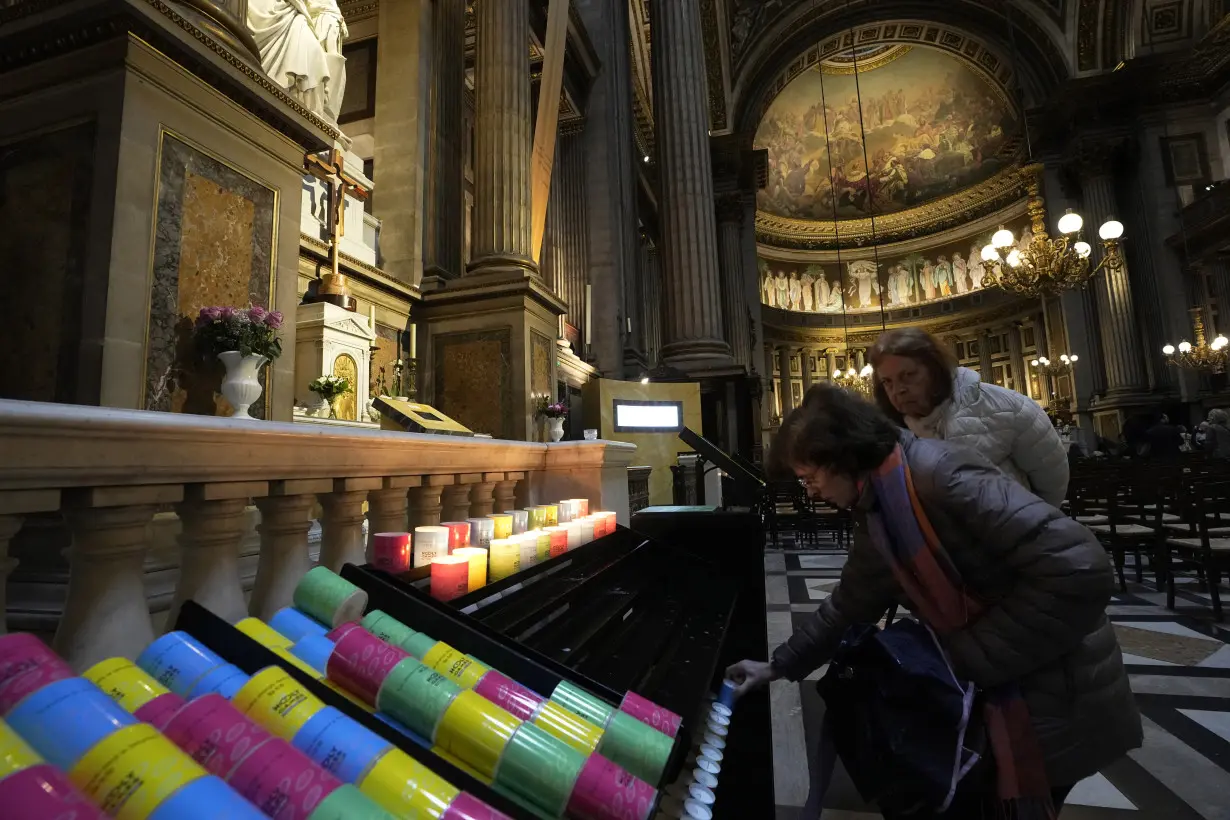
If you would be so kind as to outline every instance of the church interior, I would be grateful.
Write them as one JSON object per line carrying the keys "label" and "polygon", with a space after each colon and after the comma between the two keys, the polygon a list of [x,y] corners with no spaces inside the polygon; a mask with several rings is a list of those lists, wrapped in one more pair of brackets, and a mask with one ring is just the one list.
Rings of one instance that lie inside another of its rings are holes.
{"label": "church interior", "polygon": [[[731,702],[721,685],[727,664],[769,657],[836,589],[860,531],[852,516],[770,473],[768,454],[813,385],[830,384],[875,401],[877,340],[894,331],[924,330],[964,377],[1044,412],[1071,470],[1062,511],[1096,535],[1116,576],[1107,614],[1142,718],[1144,744],[1072,789],[1063,820],[1230,820],[1230,585],[1230,219],[1230,3],[1214,0],[0,0],[0,254],[10,270],[0,320],[0,793],[46,818],[78,803],[101,817],[496,818],[803,820],[818,775],[824,669]],[[175,764],[117,803],[108,767],[141,740]],[[881,815],[840,766],[824,800],[824,819],[857,820]],[[265,740],[216,754],[182,717],[225,721]],[[280,794],[257,770],[262,756],[321,784],[311,797]]]}

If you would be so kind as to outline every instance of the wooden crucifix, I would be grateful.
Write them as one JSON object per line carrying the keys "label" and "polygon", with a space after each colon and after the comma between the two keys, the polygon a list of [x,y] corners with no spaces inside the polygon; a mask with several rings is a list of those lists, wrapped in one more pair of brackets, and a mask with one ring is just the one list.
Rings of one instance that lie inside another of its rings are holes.
{"label": "wooden crucifix", "polygon": [[371,192],[345,171],[343,153],[335,148],[326,156],[309,152],[305,157],[305,171],[321,181],[329,188],[328,213],[326,227],[329,237],[329,252],[330,272],[321,277],[315,300],[330,302],[351,311],[356,310],[356,300],[349,292],[346,278],[340,271],[340,242],[345,230],[345,200],[347,195],[366,202]]}
{"label": "wooden crucifix", "polygon": [[550,0],[548,8],[546,41],[544,45],[544,58],[531,164],[532,206],[532,255],[535,262],[540,262],[546,223],[546,216],[558,128],[559,104],[562,87],[569,15],[569,0]]}

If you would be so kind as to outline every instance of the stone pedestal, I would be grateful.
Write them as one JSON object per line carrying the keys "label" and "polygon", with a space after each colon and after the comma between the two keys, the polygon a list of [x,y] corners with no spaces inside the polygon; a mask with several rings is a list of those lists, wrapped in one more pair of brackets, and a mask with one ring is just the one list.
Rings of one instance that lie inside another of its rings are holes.
{"label": "stone pedestal", "polygon": [[332,304],[323,302],[298,306],[295,355],[296,387],[296,404],[316,414],[330,415],[327,410],[318,410],[320,398],[308,388],[311,382],[324,375],[344,376],[351,381],[353,391],[337,401],[339,420],[368,421],[367,412],[369,397],[371,348],[376,338],[375,330],[368,321],[359,315]]}
{"label": "stone pedestal", "polygon": [[[0,76],[7,102],[0,129],[6,157],[0,183],[23,194],[0,203],[0,256],[22,275],[13,279],[0,314],[0,323],[9,329],[0,356],[0,370],[26,374],[0,392],[1,397],[93,405],[215,414],[221,412],[220,372],[206,371],[188,356],[191,323],[202,306],[257,304],[291,314],[295,305],[304,153],[332,146],[338,133],[278,91],[258,67],[218,41],[219,32],[184,17],[172,6],[87,0],[73,7],[72,17],[88,21],[66,38],[61,7],[42,3],[10,24],[0,24],[0,52],[11,56]],[[264,399],[253,412],[289,421],[294,390],[293,356],[286,355],[268,369]],[[294,351],[294,325],[283,331],[283,346]],[[40,306],[32,323],[30,305]]]}

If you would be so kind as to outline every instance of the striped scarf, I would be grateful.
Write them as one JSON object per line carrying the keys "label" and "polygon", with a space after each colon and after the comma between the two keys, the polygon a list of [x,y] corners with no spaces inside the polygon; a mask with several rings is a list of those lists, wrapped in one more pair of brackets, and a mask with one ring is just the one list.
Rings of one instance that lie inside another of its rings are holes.
{"label": "striped scarf", "polygon": [[[984,607],[968,594],[918,500],[900,444],[870,478],[875,494],[875,504],[868,516],[869,530],[877,547],[887,561],[894,576],[926,624],[942,636],[965,628],[976,620]],[[992,816],[1020,820],[1053,820],[1056,816],[1045,771],[1043,755],[1030,721],[1029,710],[1017,686],[1009,685],[984,694],[984,716],[996,769],[999,805]]]}

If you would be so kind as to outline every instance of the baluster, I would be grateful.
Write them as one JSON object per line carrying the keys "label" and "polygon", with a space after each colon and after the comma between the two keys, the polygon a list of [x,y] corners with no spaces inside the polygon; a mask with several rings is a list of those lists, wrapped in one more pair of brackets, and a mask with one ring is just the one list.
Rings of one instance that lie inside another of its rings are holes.
{"label": "baluster", "polygon": [[134,659],[154,638],[143,581],[145,556],[148,550],[147,528],[159,504],[175,504],[183,499],[183,487],[176,485],[100,488],[66,492],[65,515],[73,534],[73,543],[67,552],[70,568],[66,605],[52,646],[79,672],[101,660],[118,655]]}
{"label": "baluster", "polygon": [[266,621],[279,610],[291,604],[295,587],[312,565],[309,553],[308,538],[312,520],[311,515],[317,494],[326,495],[333,490],[332,479],[308,480],[288,480],[271,482],[269,496],[255,499],[262,519],[256,528],[260,535],[261,548],[249,612],[254,616]]}
{"label": "baluster", "polygon": [[382,478],[370,478],[334,479],[334,492],[319,496],[323,512],[321,520],[322,534],[320,564],[338,573],[345,563],[360,565],[366,562],[366,551],[361,527],[364,521],[363,504],[371,490],[382,489]]}
{"label": "baluster", "polygon": [[456,476],[456,484],[445,487],[442,495],[443,513],[445,520],[454,521],[464,521],[471,516],[470,510],[471,504],[471,487],[482,479],[482,474],[462,474]]}
{"label": "baluster", "polygon": [[239,543],[246,529],[246,511],[250,498],[264,496],[268,490],[268,482],[230,482],[226,483],[190,485],[185,490],[185,500],[175,506],[182,526],[179,538],[181,558],[179,579],[166,621],[168,631],[173,629],[182,604],[191,599],[226,621],[234,623],[248,615],[238,565]]}
{"label": "baluster", "polygon": [[367,560],[370,564],[372,557],[371,550],[374,534],[384,532],[405,532],[408,526],[409,491],[420,486],[422,481],[421,476],[392,476],[383,478],[382,488],[368,492],[368,545]]}
{"label": "baluster", "polygon": [[409,516],[411,529],[420,526],[438,525],[441,521],[442,505],[441,499],[443,488],[454,484],[454,475],[431,475],[422,477],[422,487],[410,490]]}
{"label": "baluster", "polygon": [[494,498],[494,511],[499,514],[516,508],[517,502],[516,493],[518,484],[525,477],[524,473],[515,472],[504,474],[503,480],[497,481],[495,485]]}
{"label": "baluster", "polygon": [[471,502],[471,517],[481,518],[490,515],[494,512],[494,492],[497,482],[504,481],[505,473],[484,473],[482,481],[472,485],[470,498]]}
{"label": "baluster", "polygon": [[36,491],[12,491],[0,493],[0,613],[5,613],[0,618],[0,635],[7,634],[7,582],[10,575],[15,571],[19,562],[9,554],[11,541],[21,529],[26,514],[59,510],[60,504],[60,494],[58,490],[40,490]]}

